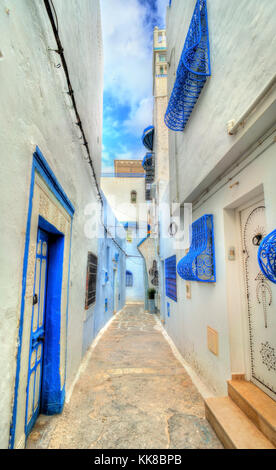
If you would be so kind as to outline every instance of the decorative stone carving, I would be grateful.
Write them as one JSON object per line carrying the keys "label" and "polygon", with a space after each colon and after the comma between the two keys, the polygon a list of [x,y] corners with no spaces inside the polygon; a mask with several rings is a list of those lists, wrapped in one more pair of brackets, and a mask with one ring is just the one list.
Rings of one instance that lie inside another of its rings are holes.
{"label": "decorative stone carving", "polygon": [[33,295],[34,276],[35,272],[35,268],[36,250],[36,243],[31,243],[29,247],[28,266],[26,284],[26,297],[29,297]]}
{"label": "decorative stone carving", "polygon": [[46,194],[41,191],[40,190],[39,201],[39,214],[47,220],[49,219],[49,211],[50,203],[49,199]]}

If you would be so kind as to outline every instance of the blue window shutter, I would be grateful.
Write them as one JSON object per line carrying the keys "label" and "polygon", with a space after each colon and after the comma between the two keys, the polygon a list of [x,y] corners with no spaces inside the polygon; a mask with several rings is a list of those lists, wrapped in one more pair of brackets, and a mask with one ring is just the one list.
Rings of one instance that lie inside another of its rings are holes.
{"label": "blue window shutter", "polygon": [[166,296],[173,300],[177,303],[177,295],[176,274],[176,257],[175,255],[171,257],[170,257],[165,260],[165,278]]}

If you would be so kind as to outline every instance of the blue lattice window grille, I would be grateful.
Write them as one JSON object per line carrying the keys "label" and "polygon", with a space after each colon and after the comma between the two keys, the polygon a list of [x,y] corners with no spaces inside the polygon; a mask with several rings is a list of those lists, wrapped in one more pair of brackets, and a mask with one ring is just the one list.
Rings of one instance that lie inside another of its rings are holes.
{"label": "blue lattice window grille", "polygon": [[173,300],[177,303],[177,294],[176,273],[176,257],[175,255],[171,257],[170,257],[165,260],[165,280],[166,296]]}
{"label": "blue lattice window grille", "polygon": [[179,261],[177,268],[178,273],[182,279],[191,281],[210,282],[216,282],[215,251],[214,242],[213,215],[207,214],[195,221],[192,225],[192,242],[188,254]]}
{"label": "blue lattice window grille", "polygon": [[264,275],[272,282],[276,284],[276,229],[268,235],[262,241],[258,251],[258,259],[259,265]]}
{"label": "blue lattice window grille", "polygon": [[133,287],[133,275],[130,271],[126,271],[126,287]]}
{"label": "blue lattice window grille", "polygon": [[206,0],[197,0],[195,8],[182,53],[177,71],[175,84],[170,98],[165,116],[165,123],[171,130],[178,131],[183,131],[207,79],[211,74],[208,26],[207,9]]}

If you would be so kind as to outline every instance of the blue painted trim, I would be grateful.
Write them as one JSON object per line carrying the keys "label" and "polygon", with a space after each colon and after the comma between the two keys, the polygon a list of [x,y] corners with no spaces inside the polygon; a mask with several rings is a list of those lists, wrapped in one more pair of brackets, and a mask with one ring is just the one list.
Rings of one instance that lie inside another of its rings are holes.
{"label": "blue painted trim", "polygon": [[29,198],[29,207],[28,211],[24,253],[23,264],[22,289],[21,308],[19,328],[18,335],[18,341],[17,362],[15,382],[13,412],[10,430],[10,438],[9,447],[14,448],[15,430],[16,426],[17,406],[17,400],[19,383],[20,371],[20,361],[21,357],[22,341],[23,325],[25,304],[26,282],[28,262],[29,247],[30,235],[30,230],[32,210],[32,204],[34,189],[34,179],[35,175],[34,168],[34,163],[33,163],[31,175],[30,191]]}
{"label": "blue painted trim", "polygon": [[149,234],[144,238],[137,244],[137,248],[139,248],[150,236],[150,234]]}
{"label": "blue painted trim", "polygon": [[67,196],[62,187],[55,176],[47,162],[43,156],[41,151],[37,146],[34,155],[34,167],[43,178],[48,185],[51,190],[62,205],[65,209],[70,215],[72,217],[75,211],[74,207]]}
{"label": "blue painted trim", "polygon": [[158,48],[154,48],[154,51],[164,50],[168,49],[165,47],[162,47]]}
{"label": "blue painted trim", "polygon": [[[61,305],[62,285],[63,271],[64,249],[64,236],[60,234],[52,237],[51,242],[49,240],[48,269],[48,277],[46,307],[44,357],[42,385],[41,392],[41,412],[46,415],[50,415],[60,413],[63,409],[65,393],[61,388],[60,365],[60,346],[61,324]],[[48,233],[55,233],[57,229],[47,222],[43,221],[48,225]],[[39,217],[40,222],[43,218]]]}
{"label": "blue painted trim", "polygon": [[[10,431],[10,438],[9,447],[13,449],[14,445],[16,424],[18,392],[19,383],[21,355],[25,305],[26,281],[28,264],[30,233],[32,210],[33,196],[34,192],[35,170],[39,173],[62,205],[72,218],[75,211],[74,207],[66,195],[54,174],[42,154],[42,153],[37,145],[33,158],[30,186],[28,211],[26,229],[25,246],[24,250],[22,282],[22,294],[21,301],[20,318],[18,334],[18,342],[17,359],[14,394],[13,410]],[[71,223],[71,231],[72,229],[72,221]]]}
{"label": "blue painted trim", "polygon": [[104,173],[104,171],[101,175],[101,177],[105,177],[122,178],[145,178],[145,174],[143,173]]}
{"label": "blue painted trim", "polygon": [[132,228],[136,228],[137,226],[137,222],[135,221],[128,221],[130,222],[126,222],[124,223],[124,227],[125,229]]}

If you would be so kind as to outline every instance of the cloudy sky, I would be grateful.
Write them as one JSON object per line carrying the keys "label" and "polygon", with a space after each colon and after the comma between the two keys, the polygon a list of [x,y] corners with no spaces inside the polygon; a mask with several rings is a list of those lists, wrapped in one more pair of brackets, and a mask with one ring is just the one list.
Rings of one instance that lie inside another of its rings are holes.
{"label": "cloudy sky", "polygon": [[113,159],[143,158],[146,151],[141,142],[141,137],[143,129],[152,124],[152,43],[154,26],[164,27],[166,10],[169,0],[101,0],[105,68],[104,69],[104,111],[103,134],[103,153],[102,172],[113,172]]}

